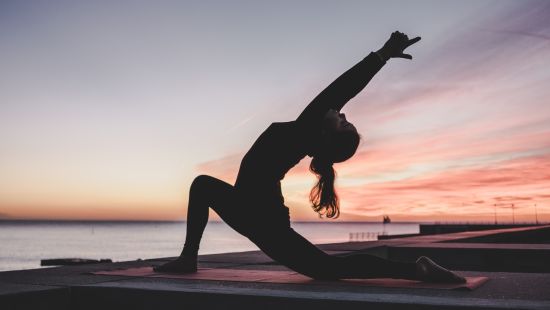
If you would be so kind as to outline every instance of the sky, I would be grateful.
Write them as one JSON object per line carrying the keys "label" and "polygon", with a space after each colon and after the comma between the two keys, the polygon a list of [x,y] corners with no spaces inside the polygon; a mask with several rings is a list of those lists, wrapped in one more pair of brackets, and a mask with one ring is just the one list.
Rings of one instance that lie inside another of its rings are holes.
{"label": "sky", "polygon": [[[423,39],[407,50],[414,60],[391,59],[364,90],[342,109],[363,137],[355,157],[334,166],[338,174],[336,186],[341,202],[341,221],[379,221],[385,213],[395,221],[550,221],[550,38],[550,2],[493,0],[459,1],[8,1],[0,3],[0,219],[185,220],[189,186],[196,175],[208,174],[233,184],[241,159],[258,135],[273,122],[294,120],[305,106],[338,76],[380,46],[397,30]],[[307,194],[317,179],[308,170],[309,158],[305,158],[282,180],[283,192],[293,221],[324,221],[310,207]],[[211,220],[220,219],[211,211]]]}

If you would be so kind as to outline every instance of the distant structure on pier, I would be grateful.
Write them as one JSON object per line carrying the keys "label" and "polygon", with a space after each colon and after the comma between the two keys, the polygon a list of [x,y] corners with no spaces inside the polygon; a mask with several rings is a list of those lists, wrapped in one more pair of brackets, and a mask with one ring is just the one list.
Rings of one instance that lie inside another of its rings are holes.
{"label": "distant structure on pier", "polygon": [[386,224],[391,223],[391,220],[389,216],[388,215],[384,215],[383,218],[383,223]]}

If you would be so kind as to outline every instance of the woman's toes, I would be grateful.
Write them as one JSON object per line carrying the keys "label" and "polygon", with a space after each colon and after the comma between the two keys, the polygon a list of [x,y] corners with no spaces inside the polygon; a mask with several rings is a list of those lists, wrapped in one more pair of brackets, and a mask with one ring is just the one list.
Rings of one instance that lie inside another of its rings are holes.
{"label": "woman's toes", "polygon": [[438,282],[447,282],[462,283],[466,282],[465,278],[464,278],[445,268],[440,266],[427,257],[423,256],[417,260],[417,275],[419,279],[423,281]]}

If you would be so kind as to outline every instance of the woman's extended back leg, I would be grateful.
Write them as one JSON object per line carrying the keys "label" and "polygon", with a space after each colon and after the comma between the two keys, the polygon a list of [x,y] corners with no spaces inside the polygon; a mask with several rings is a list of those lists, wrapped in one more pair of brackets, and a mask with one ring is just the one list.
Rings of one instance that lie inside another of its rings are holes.
{"label": "woman's extended back leg", "polygon": [[367,278],[388,277],[416,279],[416,263],[399,262],[380,258],[372,255],[360,253],[354,253],[343,256],[330,255],[324,252],[311,243],[292,229],[290,228],[275,231],[271,234],[263,234],[256,244],[270,257],[293,270],[315,279],[326,279]]}

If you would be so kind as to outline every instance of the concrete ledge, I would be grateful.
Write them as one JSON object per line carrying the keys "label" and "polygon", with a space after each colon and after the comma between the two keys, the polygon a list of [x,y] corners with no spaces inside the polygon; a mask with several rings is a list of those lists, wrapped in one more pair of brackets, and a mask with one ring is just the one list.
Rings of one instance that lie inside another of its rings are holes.
{"label": "concrete ledge", "polygon": [[37,285],[0,283],[0,309],[39,309],[66,310],[70,309],[70,288],[66,287],[57,287]]}
{"label": "concrete ledge", "polygon": [[534,223],[526,224],[479,224],[473,223],[453,224],[449,223],[447,224],[420,224],[419,231],[420,229],[420,234],[444,234],[467,231],[493,230],[497,227],[504,229],[512,228],[531,227],[538,225]]}
{"label": "concrete ledge", "polygon": [[[535,242],[539,240],[545,240],[550,234],[550,226],[538,226],[517,228],[455,233],[442,235],[433,235],[398,239],[407,242],[387,245],[385,254],[387,258],[406,261],[411,261],[422,255],[430,257],[443,265],[455,270],[492,271],[519,272],[550,272],[550,244]],[[520,240],[527,243],[514,243]]]}
{"label": "concrete ledge", "polygon": [[550,309],[550,302],[522,300],[498,300],[474,298],[457,298],[418,296],[406,294],[386,294],[343,292],[311,292],[255,288],[237,288],[220,285],[209,285],[203,284],[197,287],[165,283],[156,286],[155,290],[150,289],[151,285],[147,282],[124,282],[99,285],[80,286],[73,289],[73,298],[72,309],[84,310],[109,309],[119,309],[130,305],[134,309],[150,309],[155,308],[168,310],[173,309],[235,309],[244,310],[248,309],[277,310],[283,309],[287,310],[300,309],[333,310],[343,306],[347,309],[401,309]]}
{"label": "concrete ledge", "polygon": [[417,244],[413,247],[409,246],[391,247],[387,248],[388,258],[397,260],[408,261],[413,260],[422,255],[432,258],[439,263],[453,270],[489,271],[514,272],[542,272],[546,273],[550,272],[550,251],[538,251],[526,249],[500,249],[496,248],[462,247],[458,244],[454,247],[444,247],[432,246],[428,244]]}

